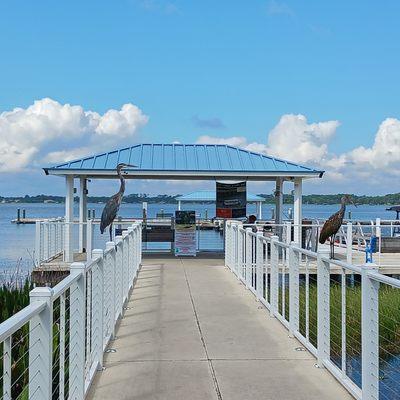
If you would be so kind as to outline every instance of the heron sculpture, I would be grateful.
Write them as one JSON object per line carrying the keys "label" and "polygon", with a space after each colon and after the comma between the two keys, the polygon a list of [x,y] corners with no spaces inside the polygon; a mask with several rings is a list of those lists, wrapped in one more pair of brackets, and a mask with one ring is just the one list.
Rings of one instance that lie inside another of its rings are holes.
{"label": "heron sculpture", "polygon": [[120,180],[120,187],[119,191],[108,200],[103,210],[101,217],[100,230],[102,235],[106,229],[109,225],[110,241],[112,241],[112,226],[113,222],[117,215],[119,208],[121,204],[125,189],[125,180],[121,173],[122,169],[129,167],[137,167],[130,164],[123,163],[119,163],[116,168],[117,174]]}
{"label": "heron sculpture", "polygon": [[324,244],[329,237],[330,241],[330,255],[331,259],[334,259],[334,251],[335,235],[339,230],[342,224],[345,213],[346,205],[351,203],[356,206],[353,201],[350,195],[344,195],[341,199],[341,206],[339,210],[334,214],[327,219],[322,228],[320,234],[319,239],[319,243]]}

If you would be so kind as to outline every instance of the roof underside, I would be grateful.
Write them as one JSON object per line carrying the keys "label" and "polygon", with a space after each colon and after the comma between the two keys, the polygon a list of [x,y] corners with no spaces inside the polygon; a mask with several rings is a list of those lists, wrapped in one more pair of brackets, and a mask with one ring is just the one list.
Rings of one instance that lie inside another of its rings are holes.
{"label": "roof underside", "polygon": [[[175,198],[179,201],[192,202],[197,202],[206,201],[215,202],[216,200],[216,191],[197,191],[182,195]],[[265,198],[254,194],[250,193],[247,192],[247,202],[265,202]]]}
{"label": "roof underside", "polygon": [[115,169],[118,163],[126,163],[133,164],[137,168],[125,169],[126,178],[177,179],[212,179],[216,178],[241,179],[256,180],[268,178],[285,177],[321,177],[323,172],[287,161],[227,145],[203,144],[139,144],[133,146],[76,160],[44,169],[46,174],[82,176],[100,178],[115,178]]}

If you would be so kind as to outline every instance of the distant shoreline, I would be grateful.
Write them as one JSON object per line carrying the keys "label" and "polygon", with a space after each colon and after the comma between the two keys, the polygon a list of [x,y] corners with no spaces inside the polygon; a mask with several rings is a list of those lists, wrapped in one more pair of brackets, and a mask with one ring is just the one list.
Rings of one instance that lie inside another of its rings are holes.
{"label": "distant shoreline", "polygon": [[[15,203],[13,204],[24,203],[46,203],[50,204],[57,203],[64,203],[65,198],[62,196],[44,195],[34,196],[20,196],[12,197],[0,196],[0,204]],[[140,204],[144,202],[151,204],[176,204],[178,195],[164,195],[150,196],[142,194],[129,194],[124,197],[124,203],[133,204]],[[393,205],[400,204],[400,193],[395,193],[378,196],[352,195],[356,204],[365,205]],[[303,195],[303,204],[330,205],[339,204],[342,194],[332,195],[323,195],[312,194],[308,195]],[[109,198],[109,196],[88,196],[88,203],[105,203]],[[258,194],[266,199],[265,204],[274,204],[276,198],[271,194]],[[284,195],[284,204],[293,204],[293,195]],[[213,204],[209,202],[199,202],[199,204]],[[78,202],[78,196],[74,199]]]}

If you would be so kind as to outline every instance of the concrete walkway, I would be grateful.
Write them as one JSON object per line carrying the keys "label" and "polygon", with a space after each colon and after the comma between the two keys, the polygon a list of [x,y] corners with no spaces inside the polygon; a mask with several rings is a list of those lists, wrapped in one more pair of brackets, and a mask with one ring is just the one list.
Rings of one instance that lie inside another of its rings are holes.
{"label": "concrete walkway", "polygon": [[315,359],[307,352],[294,351],[299,345],[297,340],[289,338],[287,332],[277,320],[270,317],[254,298],[223,265],[223,260],[213,259],[150,259],[145,260],[123,319],[117,332],[117,339],[109,344],[117,352],[107,354],[105,361],[105,370],[97,374],[89,394],[89,399],[172,400],[245,400],[249,399],[308,400],[350,399],[351,397],[328,372],[314,367]]}

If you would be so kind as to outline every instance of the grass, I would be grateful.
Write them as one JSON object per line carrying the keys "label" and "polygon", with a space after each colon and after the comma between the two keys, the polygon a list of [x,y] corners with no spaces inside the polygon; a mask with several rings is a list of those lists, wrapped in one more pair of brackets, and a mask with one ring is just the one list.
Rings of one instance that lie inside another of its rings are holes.
{"label": "grass", "polygon": [[[379,343],[380,357],[384,359],[400,354],[400,290],[386,285],[381,284],[379,292]],[[361,286],[357,282],[351,287],[347,277],[346,290],[346,354],[350,356],[359,356],[361,353]],[[334,357],[341,357],[342,347],[342,290],[340,281],[331,280],[330,293],[330,335],[331,355]],[[317,286],[315,280],[310,279],[309,292],[309,340],[315,347],[317,344]],[[300,331],[305,337],[306,333],[306,292],[305,285],[301,285],[299,294],[300,308]]]}

